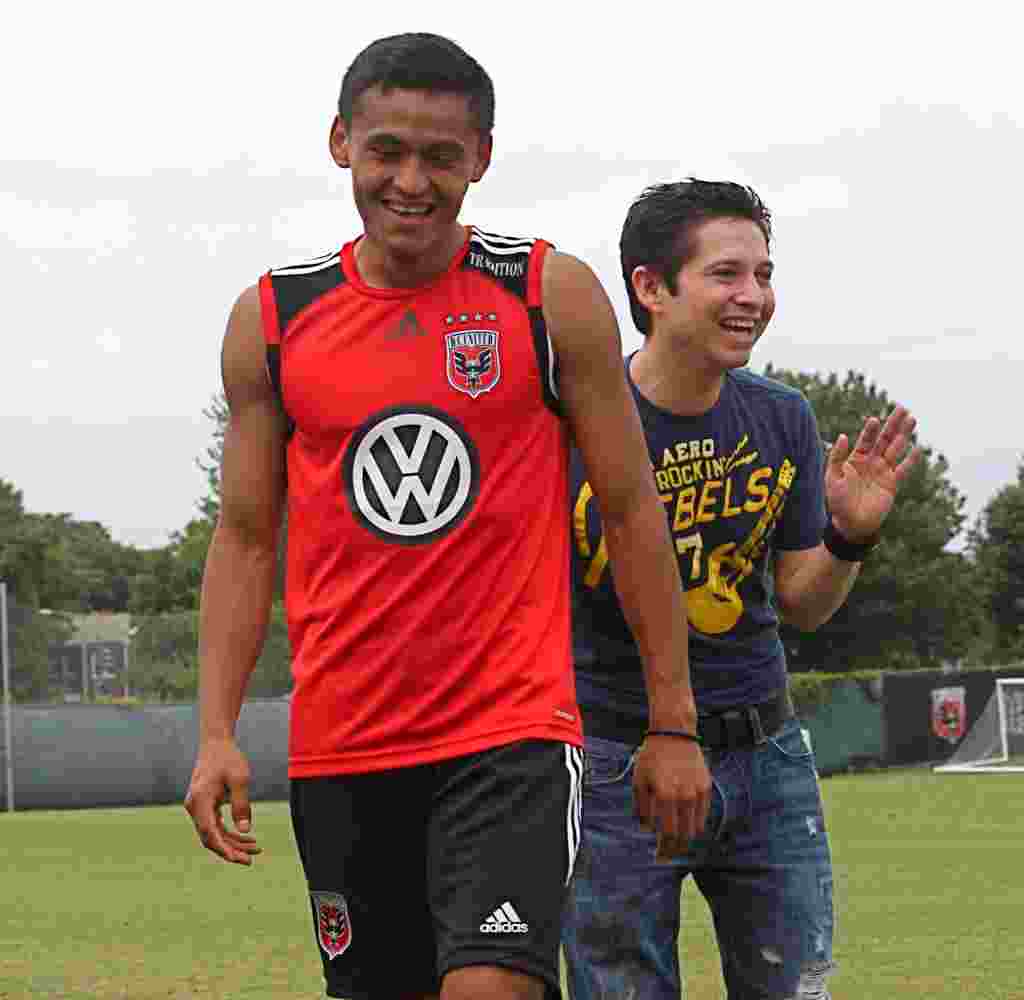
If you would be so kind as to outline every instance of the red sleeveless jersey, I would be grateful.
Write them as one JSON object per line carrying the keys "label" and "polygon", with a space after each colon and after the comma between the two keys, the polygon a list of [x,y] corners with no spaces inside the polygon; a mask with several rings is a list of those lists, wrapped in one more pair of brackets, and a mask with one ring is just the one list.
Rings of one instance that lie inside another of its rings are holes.
{"label": "red sleeveless jersey", "polygon": [[259,284],[269,374],[287,414],[288,538],[286,604],[293,658],[289,775],[296,777],[362,772],[429,762],[533,737],[582,744],[571,662],[567,432],[558,411],[556,362],[541,310],[541,268],[549,244],[472,231],[447,271],[429,285],[410,289],[372,289],[358,277],[352,242],[332,256],[266,273]]}

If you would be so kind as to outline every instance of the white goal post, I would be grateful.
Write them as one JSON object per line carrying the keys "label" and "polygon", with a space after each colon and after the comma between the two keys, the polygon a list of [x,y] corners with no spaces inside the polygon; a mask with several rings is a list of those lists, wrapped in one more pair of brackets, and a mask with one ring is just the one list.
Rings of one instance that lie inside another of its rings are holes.
{"label": "white goal post", "polygon": [[949,773],[1024,773],[1024,678],[997,678],[995,689],[984,711],[976,720],[957,749],[947,761],[934,767],[934,772]]}

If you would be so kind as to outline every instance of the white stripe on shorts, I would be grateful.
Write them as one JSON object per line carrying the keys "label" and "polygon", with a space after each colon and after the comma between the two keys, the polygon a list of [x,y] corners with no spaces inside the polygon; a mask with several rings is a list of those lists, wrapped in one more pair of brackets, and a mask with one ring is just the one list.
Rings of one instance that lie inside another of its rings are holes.
{"label": "white stripe on shorts", "polygon": [[567,813],[568,870],[565,883],[567,886],[571,879],[581,840],[582,808],[582,787],[584,756],[581,748],[565,744],[565,760],[570,780],[570,786]]}

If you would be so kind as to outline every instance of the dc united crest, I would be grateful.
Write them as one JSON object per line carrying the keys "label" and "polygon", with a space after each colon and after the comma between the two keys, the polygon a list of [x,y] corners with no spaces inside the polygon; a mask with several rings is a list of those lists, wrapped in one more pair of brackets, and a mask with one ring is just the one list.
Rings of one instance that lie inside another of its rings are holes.
{"label": "dc united crest", "polygon": [[475,398],[492,389],[499,383],[501,372],[501,363],[498,332],[486,330],[468,330],[445,334],[448,379],[452,387]]}
{"label": "dc united crest", "polygon": [[966,727],[966,712],[965,687],[950,687],[932,690],[932,730],[935,736],[950,743],[956,743],[963,737]]}
{"label": "dc united crest", "polygon": [[345,898],[338,893],[322,892],[311,893],[316,916],[317,934],[320,946],[330,961],[339,956],[350,946],[352,939],[352,929]]}

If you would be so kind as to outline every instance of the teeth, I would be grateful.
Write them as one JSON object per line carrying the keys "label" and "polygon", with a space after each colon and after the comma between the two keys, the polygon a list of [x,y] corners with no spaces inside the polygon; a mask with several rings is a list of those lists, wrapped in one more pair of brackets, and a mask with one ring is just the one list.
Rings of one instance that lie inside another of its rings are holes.
{"label": "teeth", "polygon": [[407,208],[396,206],[389,206],[397,213],[403,215],[426,215],[430,208]]}

